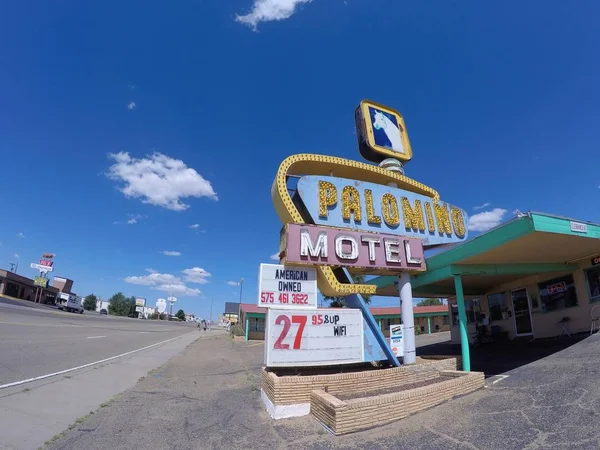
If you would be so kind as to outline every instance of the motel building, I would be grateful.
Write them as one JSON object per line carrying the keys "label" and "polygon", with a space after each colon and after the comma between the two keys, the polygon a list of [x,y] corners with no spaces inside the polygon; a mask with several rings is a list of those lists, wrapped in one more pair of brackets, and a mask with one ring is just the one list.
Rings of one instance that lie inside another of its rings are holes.
{"label": "motel building", "polygon": [[[463,370],[470,370],[469,343],[473,343],[476,335],[483,330],[491,340],[542,339],[577,333],[590,333],[598,328],[600,312],[600,225],[541,213],[527,213],[478,236],[426,258],[427,271],[412,277],[413,296],[418,297],[447,297],[452,342],[462,346]],[[396,277],[381,276],[368,282],[377,286],[377,295],[397,296]]]}
{"label": "motel building", "polygon": [[[420,334],[431,334],[437,332],[450,330],[449,311],[446,305],[432,306],[414,307],[414,319],[416,332]],[[246,340],[264,340],[265,325],[265,321],[267,309],[251,304],[241,304],[242,318],[242,322],[245,326]],[[383,333],[387,337],[389,337],[391,325],[397,324],[401,324],[400,307],[396,307],[373,307],[369,308]]]}

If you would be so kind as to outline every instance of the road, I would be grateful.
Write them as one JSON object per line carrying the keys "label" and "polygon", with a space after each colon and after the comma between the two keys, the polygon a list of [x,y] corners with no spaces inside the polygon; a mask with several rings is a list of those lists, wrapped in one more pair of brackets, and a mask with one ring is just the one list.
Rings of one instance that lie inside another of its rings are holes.
{"label": "road", "polygon": [[0,382],[0,386],[22,380],[41,376],[91,363],[142,348],[146,346],[165,341],[194,331],[194,325],[182,323],[149,321],[98,315],[94,313],[86,313],[82,315],[47,309],[17,307],[0,303]]}

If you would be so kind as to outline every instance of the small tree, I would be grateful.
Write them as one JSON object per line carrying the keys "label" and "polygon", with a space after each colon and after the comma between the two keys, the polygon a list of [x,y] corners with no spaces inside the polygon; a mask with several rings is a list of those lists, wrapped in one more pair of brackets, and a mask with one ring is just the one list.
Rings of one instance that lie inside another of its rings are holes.
{"label": "small tree", "polygon": [[126,298],[124,294],[119,291],[110,298],[109,312],[111,315],[124,316],[132,316],[135,311],[135,297]]}
{"label": "small tree", "polygon": [[[324,300],[330,302],[329,307],[346,307],[345,297],[338,297],[324,296]],[[354,275],[353,280],[355,284],[364,284],[365,280],[365,275]],[[366,303],[370,303],[370,299],[371,295],[361,294]]]}
{"label": "small tree", "polygon": [[97,301],[98,301],[97,297],[93,294],[89,294],[91,295],[86,296],[84,300],[83,305],[84,309],[89,311],[94,310],[96,309]]}
{"label": "small tree", "polygon": [[175,315],[175,316],[182,321],[185,321],[185,313],[181,308],[180,311],[179,309]]}
{"label": "small tree", "polygon": [[443,305],[441,299],[437,298],[429,298],[421,300],[418,304],[417,302],[417,306],[438,306]]}

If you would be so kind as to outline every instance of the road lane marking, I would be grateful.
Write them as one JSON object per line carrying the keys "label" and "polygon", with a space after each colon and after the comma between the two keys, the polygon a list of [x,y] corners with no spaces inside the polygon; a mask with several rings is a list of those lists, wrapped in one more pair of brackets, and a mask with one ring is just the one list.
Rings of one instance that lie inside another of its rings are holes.
{"label": "road lane marking", "polygon": [[91,336],[87,337],[87,339],[93,339],[104,338],[107,336]]}
{"label": "road lane marking", "polygon": [[495,380],[491,383],[494,384],[495,384],[509,377],[509,375],[497,375],[498,379]]}
{"label": "road lane marking", "polygon": [[56,376],[71,372],[103,363],[114,360],[118,358],[126,356],[157,346],[167,343],[191,334],[197,334],[196,331],[189,333],[166,340],[118,355],[114,356],[90,363],[64,370],[27,379],[1,385],[0,386],[0,390],[32,382],[37,381]]}

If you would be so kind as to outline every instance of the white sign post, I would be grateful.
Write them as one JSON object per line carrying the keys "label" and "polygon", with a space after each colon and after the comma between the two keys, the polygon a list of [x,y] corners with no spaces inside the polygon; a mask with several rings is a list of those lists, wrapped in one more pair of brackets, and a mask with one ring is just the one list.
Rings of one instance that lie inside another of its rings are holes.
{"label": "white sign post", "polygon": [[363,320],[361,311],[356,309],[334,309],[292,310],[285,308],[273,307],[268,310],[267,317],[265,345],[265,364],[270,367],[333,365],[342,364],[359,363],[363,361]]}
{"label": "white sign post", "polygon": [[391,349],[397,357],[403,357],[404,355],[402,325],[390,325],[390,336],[389,340]]}
{"label": "white sign post", "polygon": [[273,264],[260,264],[258,306],[269,308],[304,309],[313,309],[317,308],[317,282],[316,269],[311,267],[304,267]]}

